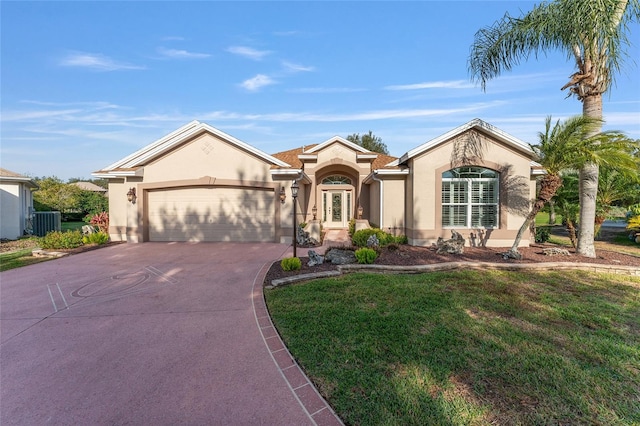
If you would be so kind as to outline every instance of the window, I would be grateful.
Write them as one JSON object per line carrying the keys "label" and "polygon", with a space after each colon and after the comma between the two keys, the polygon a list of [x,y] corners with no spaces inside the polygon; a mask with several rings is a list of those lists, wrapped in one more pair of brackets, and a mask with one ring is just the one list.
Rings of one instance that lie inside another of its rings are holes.
{"label": "window", "polygon": [[447,171],[442,174],[442,226],[447,227],[488,228],[498,227],[498,173],[489,169],[478,167],[461,167]]}
{"label": "window", "polygon": [[350,181],[352,180],[347,177],[339,175],[334,175],[326,177],[322,180],[322,184],[329,185],[342,185],[346,184],[349,185],[353,182]]}

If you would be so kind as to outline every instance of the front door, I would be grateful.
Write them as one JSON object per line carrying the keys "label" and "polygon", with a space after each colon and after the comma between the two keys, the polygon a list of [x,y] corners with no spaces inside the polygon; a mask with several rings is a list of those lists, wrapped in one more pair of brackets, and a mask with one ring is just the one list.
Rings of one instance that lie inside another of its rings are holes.
{"label": "front door", "polygon": [[350,213],[350,207],[351,191],[335,190],[333,191],[323,191],[323,207],[324,223],[327,228],[344,228],[349,219]]}

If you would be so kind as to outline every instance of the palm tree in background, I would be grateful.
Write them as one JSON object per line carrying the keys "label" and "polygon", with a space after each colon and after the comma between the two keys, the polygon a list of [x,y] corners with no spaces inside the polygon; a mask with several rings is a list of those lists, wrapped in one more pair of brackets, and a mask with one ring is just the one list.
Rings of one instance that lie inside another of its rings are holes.
{"label": "palm tree in background", "polygon": [[[614,77],[620,70],[626,56],[625,49],[628,44],[629,23],[640,20],[640,0],[557,0],[549,3],[540,3],[529,12],[519,17],[513,17],[508,14],[490,26],[476,32],[469,59],[469,67],[473,80],[479,81],[484,91],[488,81],[533,55],[537,58],[539,54],[554,50],[562,51],[575,61],[576,71],[562,88],[582,102],[583,116],[602,122],[602,95],[610,89]],[[599,169],[596,163],[585,163],[580,170],[580,228],[577,252],[583,256],[595,257],[594,230]],[[598,134],[601,130],[601,124],[592,129],[588,137]]]}
{"label": "palm tree in background", "polygon": [[539,163],[546,172],[540,179],[538,192],[530,211],[518,232],[511,248],[504,256],[521,259],[518,247],[522,237],[536,216],[549,201],[555,196],[562,184],[562,172],[572,169],[578,169],[588,163],[610,167],[615,165],[617,174],[633,176],[637,174],[638,166],[637,158],[633,155],[634,141],[626,137],[623,133],[615,131],[604,132],[593,135],[593,129],[601,127],[602,121],[583,116],[577,116],[568,119],[562,123],[558,120],[552,128],[552,117],[547,117],[545,124],[545,133],[539,133],[539,143],[531,146],[538,158]]}

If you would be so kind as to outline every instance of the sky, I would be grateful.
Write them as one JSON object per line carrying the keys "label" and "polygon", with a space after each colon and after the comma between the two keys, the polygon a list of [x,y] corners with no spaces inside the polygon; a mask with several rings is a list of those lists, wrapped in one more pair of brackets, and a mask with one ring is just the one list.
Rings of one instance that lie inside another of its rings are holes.
{"label": "sky", "polygon": [[[467,60],[476,31],[491,24],[508,12],[514,16],[532,9],[533,1],[393,1],[315,2],[113,1],[0,1],[0,167],[32,177],[55,176],[63,180],[92,178],[91,173],[115,162],[195,119],[204,122],[270,154],[370,130],[385,143],[395,157],[477,117],[528,143],[535,143],[548,115],[558,120],[581,114],[581,103],[560,90],[574,71],[574,63],[560,52],[530,59],[487,83],[486,91],[471,80]],[[632,59],[640,57],[640,25],[632,25],[630,56],[609,93],[604,96],[605,129],[622,130],[635,139],[640,138],[640,65]]]}

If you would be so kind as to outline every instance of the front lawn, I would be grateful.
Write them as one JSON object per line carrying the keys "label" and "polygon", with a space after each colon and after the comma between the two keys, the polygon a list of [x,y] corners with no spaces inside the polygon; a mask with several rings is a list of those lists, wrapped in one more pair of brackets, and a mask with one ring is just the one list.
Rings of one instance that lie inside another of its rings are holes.
{"label": "front lawn", "polygon": [[354,274],[264,291],[273,320],[291,352],[346,424],[640,424],[640,278],[577,272],[520,273],[504,271],[461,271],[413,275]]}
{"label": "front lawn", "polygon": [[36,257],[32,256],[32,248],[28,248],[26,249],[0,254],[0,272],[45,261],[51,259],[44,257]]}

